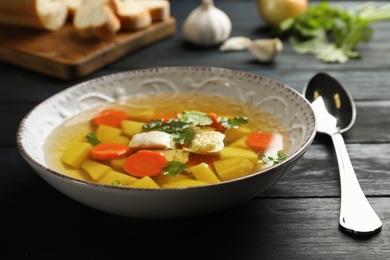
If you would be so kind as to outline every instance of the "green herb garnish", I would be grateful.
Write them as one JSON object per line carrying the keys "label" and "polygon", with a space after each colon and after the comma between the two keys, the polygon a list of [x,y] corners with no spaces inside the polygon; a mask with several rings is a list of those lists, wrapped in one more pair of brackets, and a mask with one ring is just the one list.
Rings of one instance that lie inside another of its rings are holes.
{"label": "green herb garnish", "polygon": [[188,168],[188,165],[177,161],[169,161],[166,166],[162,169],[164,175],[172,176],[173,177],[180,173],[184,171]]}
{"label": "green herb garnish", "polygon": [[232,119],[226,118],[221,118],[220,121],[221,125],[225,127],[226,128],[237,128],[241,125],[246,124],[248,123],[248,119],[245,117],[241,116],[237,116]]}
{"label": "green herb garnish", "polygon": [[121,186],[121,181],[117,180],[118,179],[113,179],[112,183],[111,184],[111,185],[116,186]]}
{"label": "green herb garnish", "polygon": [[209,117],[206,113],[198,111],[184,111],[180,114],[179,115],[179,120],[183,122],[191,124],[196,125],[202,126],[211,125],[213,122],[210,116]]}
{"label": "green herb garnish", "polygon": [[317,59],[326,62],[332,62],[345,63],[351,58],[360,58],[362,54],[355,50],[359,43],[367,43],[371,41],[373,30],[370,25],[375,22],[390,20],[390,3],[381,7],[377,7],[374,2],[369,2],[354,8],[346,9],[339,6],[331,6],[327,1],[323,1],[317,5],[309,6],[305,12],[297,17],[288,19],[282,22],[278,27],[276,33],[279,35],[287,35],[290,43],[295,51],[302,54],[314,54]]}
{"label": "green herb garnish", "polygon": [[148,124],[144,124],[142,128],[144,129],[142,130],[152,130],[157,129],[163,126],[163,121],[159,119],[154,119]]}
{"label": "green herb garnish", "polygon": [[[165,122],[159,119],[150,121],[150,123],[143,125],[143,130],[153,131],[161,131],[170,134],[172,139],[175,143],[180,144],[190,145],[193,138],[195,136],[194,127],[190,126],[209,126],[213,124],[213,119],[207,114],[203,112],[192,110],[194,111],[184,111],[178,115],[178,119],[171,119]],[[232,119],[228,118],[220,118],[220,124],[226,128],[236,128],[243,124],[248,123],[248,118],[241,116],[237,116]]]}
{"label": "green herb garnish", "polygon": [[281,153],[283,152],[279,153],[278,154],[277,158],[270,157],[265,155],[262,155],[261,159],[264,163],[269,164],[275,165],[286,159],[288,155],[285,153]]}
{"label": "green herb garnish", "polygon": [[190,125],[184,122],[177,120],[168,120],[165,125],[158,129],[158,131],[166,132],[167,133],[171,133],[184,132],[188,130],[190,126]]}
{"label": "green herb garnish", "polygon": [[95,146],[101,143],[101,142],[94,133],[90,133],[86,135],[85,138],[86,138],[88,143],[89,143],[93,146]]}
{"label": "green herb garnish", "polygon": [[191,131],[185,131],[183,132],[171,133],[171,137],[174,142],[180,144],[190,145],[191,143],[191,141],[195,135],[195,133]]}

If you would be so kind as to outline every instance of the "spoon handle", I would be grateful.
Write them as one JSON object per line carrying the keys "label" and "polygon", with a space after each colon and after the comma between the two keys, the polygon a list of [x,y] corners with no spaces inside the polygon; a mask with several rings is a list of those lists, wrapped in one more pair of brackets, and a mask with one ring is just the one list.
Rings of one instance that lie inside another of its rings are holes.
{"label": "spoon handle", "polygon": [[368,235],[380,230],[382,225],[382,222],[376,214],[367,200],[360,186],[348,154],[344,140],[340,132],[338,132],[331,135],[334,145],[340,171],[341,195],[341,202],[339,222],[341,227],[350,232],[360,235]]}

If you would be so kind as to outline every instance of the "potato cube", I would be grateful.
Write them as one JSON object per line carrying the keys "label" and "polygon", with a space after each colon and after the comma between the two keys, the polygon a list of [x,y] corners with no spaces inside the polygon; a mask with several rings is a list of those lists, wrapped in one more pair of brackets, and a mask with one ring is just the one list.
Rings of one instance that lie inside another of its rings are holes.
{"label": "potato cube", "polygon": [[130,141],[130,138],[129,138],[125,136],[121,135],[111,140],[110,143],[118,143],[126,145],[129,145]]}
{"label": "potato cube", "polygon": [[248,136],[244,136],[242,137],[241,137],[235,141],[231,143],[228,145],[226,146],[230,147],[246,149],[249,149],[249,147],[247,143],[248,140]]}
{"label": "potato cube", "polygon": [[127,187],[140,188],[160,188],[160,187],[151,177],[147,176],[146,176],[142,178],[126,186],[129,186]]}
{"label": "potato cube", "polygon": [[124,173],[125,173],[124,168],[124,164],[127,159],[127,157],[122,157],[124,158],[113,159],[110,161],[110,165],[113,170],[118,171]]}
{"label": "potato cube", "polygon": [[168,183],[177,181],[185,179],[190,179],[192,178],[188,176],[183,174],[178,174],[174,176],[165,175],[163,174],[159,174],[159,175],[152,177],[155,182],[160,186],[162,186]]}
{"label": "potato cube", "polygon": [[206,182],[211,184],[221,182],[220,180],[212,168],[211,168],[205,163],[200,163],[200,164],[190,167],[189,170],[192,173],[196,180]]}
{"label": "potato cube", "polygon": [[79,168],[81,164],[88,156],[92,147],[92,145],[86,142],[71,142],[64,152],[61,157],[61,161],[73,167],[78,168]]}
{"label": "potato cube", "polygon": [[131,120],[136,121],[145,122],[150,122],[151,118],[155,115],[155,111],[151,109],[146,109],[148,110],[137,111],[133,111],[130,116]]}
{"label": "potato cube", "polygon": [[136,134],[140,133],[143,131],[143,127],[144,123],[130,120],[123,120],[121,123],[122,131],[123,129],[123,134],[131,138],[133,136]]}
{"label": "potato cube", "polygon": [[122,130],[119,128],[114,127],[105,125],[99,125],[95,132],[96,137],[103,143],[107,143],[111,141],[112,139],[116,138],[121,135]]}
{"label": "potato cube", "polygon": [[96,162],[92,160],[87,159],[82,162],[81,167],[84,170],[90,175],[92,179],[98,182],[103,178],[105,174],[111,170],[112,169],[108,166],[104,164]]}
{"label": "potato cube", "polygon": [[244,136],[246,136],[252,133],[251,129],[245,126],[241,126],[237,128],[229,128],[224,131],[225,136],[225,140],[227,143],[231,143]]}
{"label": "potato cube", "polygon": [[104,175],[102,179],[101,178],[98,182],[102,184],[107,184],[111,185],[112,184],[116,181],[119,181],[121,186],[128,186],[128,185],[137,181],[138,181],[138,179],[129,175],[117,171],[111,170]]}
{"label": "potato cube", "polygon": [[216,171],[220,179],[224,181],[230,180],[246,176],[251,173],[254,169],[255,166],[249,159],[245,158],[230,158],[232,159],[228,159],[216,161],[215,160],[214,164]]}
{"label": "potato cube", "polygon": [[163,188],[183,188],[188,187],[199,186],[208,185],[208,183],[201,181],[190,179],[182,179],[184,180],[180,180],[172,182],[162,185]]}
{"label": "potato cube", "polygon": [[259,159],[257,154],[254,152],[253,151],[239,148],[231,147],[224,147],[220,152],[220,160],[239,157],[240,158],[246,158],[253,162],[253,163],[257,163]]}

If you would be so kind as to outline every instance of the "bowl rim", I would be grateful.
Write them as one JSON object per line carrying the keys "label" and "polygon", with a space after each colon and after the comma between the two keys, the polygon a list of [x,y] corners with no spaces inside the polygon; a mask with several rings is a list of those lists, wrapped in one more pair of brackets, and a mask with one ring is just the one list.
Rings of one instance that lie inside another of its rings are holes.
{"label": "bowl rim", "polygon": [[[310,103],[303,95],[291,87],[277,80],[258,74],[246,71],[221,67],[203,66],[164,66],[160,67],[152,67],[123,71],[109,74],[80,82],[56,93],[50,96],[33,107],[22,119],[17,129],[16,138],[17,147],[22,156],[30,165],[40,169],[50,174],[66,181],[81,185],[86,185],[90,187],[108,189],[127,191],[145,191],[168,192],[174,190],[208,189],[217,186],[221,186],[225,184],[238,182],[253,178],[258,175],[265,174],[277,168],[281,168],[292,163],[305,153],[313,141],[316,135],[316,131],[317,127],[315,115]],[[306,103],[313,123],[313,131],[300,147],[296,151],[281,162],[258,172],[245,176],[231,180],[229,180],[218,183],[199,186],[168,188],[139,188],[133,187],[117,186],[106,184],[101,184],[89,181],[82,180],[63,174],[48,167],[38,162],[28,154],[24,147],[24,143],[22,138],[26,122],[31,115],[39,108],[57,97],[65,94],[68,92],[72,92],[76,89],[95,82],[108,82],[111,78],[124,77],[128,75],[135,75],[161,71],[165,70],[194,71],[200,70],[207,71],[217,71],[231,73],[248,77],[260,80],[266,80],[275,83],[300,97],[302,102]]]}

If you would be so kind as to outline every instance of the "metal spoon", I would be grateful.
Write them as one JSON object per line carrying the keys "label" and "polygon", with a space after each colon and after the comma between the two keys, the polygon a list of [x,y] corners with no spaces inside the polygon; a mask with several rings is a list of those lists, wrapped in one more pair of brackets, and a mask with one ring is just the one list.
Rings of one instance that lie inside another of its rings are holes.
{"label": "metal spoon", "polygon": [[339,82],[328,74],[321,72],[313,77],[303,89],[303,94],[306,98],[311,103],[317,119],[317,132],[327,134],[331,137],[335,148],[340,173],[341,193],[341,201],[339,221],[340,227],[349,232],[359,235],[369,235],[379,231],[381,229],[382,223],[367,200],[360,186],[351,162],[341,133],[345,132],[351,128],[355,122],[356,112],[354,101],[345,87]]}

